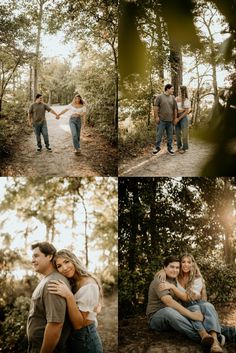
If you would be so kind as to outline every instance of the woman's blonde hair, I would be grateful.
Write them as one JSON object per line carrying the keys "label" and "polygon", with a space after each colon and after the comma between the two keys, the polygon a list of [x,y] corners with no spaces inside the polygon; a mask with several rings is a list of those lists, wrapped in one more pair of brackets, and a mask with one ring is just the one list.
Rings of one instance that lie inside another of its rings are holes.
{"label": "woman's blonde hair", "polygon": [[[205,290],[205,282],[200,270],[194,258],[191,254],[186,253],[180,256],[180,269],[179,278],[183,278],[182,263],[183,259],[186,258],[186,257],[191,259],[192,265],[190,270],[189,277],[188,281],[186,285],[186,291],[189,295],[190,299],[193,299],[193,293],[192,291],[194,280],[198,278],[201,278],[203,283],[203,294]],[[205,293],[204,296],[206,295]]]}
{"label": "woman's blonde hair", "polygon": [[[62,250],[57,251],[54,257],[54,265],[56,269],[56,260],[60,257],[61,257],[68,260],[75,266],[75,270],[78,275],[85,277],[89,277],[94,279],[97,284],[99,288],[100,297],[100,301],[102,304],[103,294],[101,284],[97,278],[89,272],[79,259],[77,258],[75,254],[70,251],[66,249],[62,249]],[[72,292],[75,293],[77,289],[75,279],[71,278],[69,281],[71,285]]]}

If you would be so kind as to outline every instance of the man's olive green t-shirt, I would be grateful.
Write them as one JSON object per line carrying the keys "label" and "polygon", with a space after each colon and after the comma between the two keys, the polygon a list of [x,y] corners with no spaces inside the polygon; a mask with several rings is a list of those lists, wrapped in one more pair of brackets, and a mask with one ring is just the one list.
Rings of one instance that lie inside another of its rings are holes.
{"label": "man's olive green t-shirt", "polygon": [[44,103],[33,103],[30,107],[29,112],[32,116],[32,122],[35,123],[40,123],[46,120],[45,115],[47,110],[48,112],[51,110],[50,106]]}
{"label": "man's olive green t-shirt", "polygon": [[162,94],[158,96],[157,97],[154,103],[154,106],[156,106],[159,108],[159,112],[158,114],[160,118],[160,120],[165,121],[172,122],[174,117],[174,112],[176,108],[177,111],[177,104],[173,95],[170,95]]}
{"label": "man's olive green t-shirt", "polygon": [[32,294],[31,303],[27,324],[27,333],[29,345],[34,352],[38,350],[39,353],[43,341],[45,326],[46,328],[47,323],[64,323],[60,339],[54,352],[61,353],[66,353],[66,342],[70,333],[71,329],[71,325],[68,317],[66,303],[66,299],[58,295],[49,293],[48,288],[48,282],[51,280],[61,280],[65,282],[69,286],[67,279],[58,272],[55,271],[50,274],[42,279]]}
{"label": "man's olive green t-shirt", "polygon": [[[148,298],[148,303],[146,311],[148,318],[150,318],[154,313],[163,308],[167,306],[162,302],[161,298],[166,295],[170,295],[176,300],[178,300],[174,295],[172,291],[170,290],[165,290],[161,291],[159,290],[159,286],[162,281],[156,276],[155,276],[149,287]],[[175,285],[177,284],[176,280],[167,278],[166,281]]]}

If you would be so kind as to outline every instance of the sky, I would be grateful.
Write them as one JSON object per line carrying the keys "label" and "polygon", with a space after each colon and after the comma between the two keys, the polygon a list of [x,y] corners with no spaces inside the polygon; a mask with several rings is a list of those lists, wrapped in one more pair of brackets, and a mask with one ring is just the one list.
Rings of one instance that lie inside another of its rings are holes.
{"label": "sky", "polygon": [[[9,233],[14,239],[11,244],[11,249],[17,250],[24,249],[24,241],[23,232],[26,228],[26,224],[34,229],[30,234],[28,238],[28,243],[31,244],[38,241],[44,241],[45,226],[35,219],[26,223],[16,216],[15,211],[10,211],[3,214],[0,213],[0,222],[4,219],[8,219],[1,228],[1,233]],[[76,239],[73,239],[71,235],[71,226],[70,228],[71,221],[69,220],[61,222],[62,224],[57,223],[57,229],[59,233],[56,237],[53,243],[57,249],[68,248],[72,243],[74,247],[74,252],[85,264],[84,249],[84,211],[82,205],[80,205],[75,216],[78,224],[76,230]],[[104,263],[100,261],[101,251],[96,250],[90,243],[89,250],[89,265],[88,269],[92,272],[96,270],[100,270],[104,268]],[[1,177],[0,180],[0,203],[4,199],[5,187],[6,184],[11,182],[11,178]],[[30,248],[27,252],[27,258],[31,260],[31,251]],[[87,231],[88,237],[92,231],[92,227],[88,227]],[[90,214],[89,221],[92,225],[94,220]],[[19,276],[24,272],[19,271],[14,275]],[[88,215],[91,210],[87,204]],[[0,237],[0,246],[2,249],[2,240]],[[66,217],[63,213],[61,217]]]}

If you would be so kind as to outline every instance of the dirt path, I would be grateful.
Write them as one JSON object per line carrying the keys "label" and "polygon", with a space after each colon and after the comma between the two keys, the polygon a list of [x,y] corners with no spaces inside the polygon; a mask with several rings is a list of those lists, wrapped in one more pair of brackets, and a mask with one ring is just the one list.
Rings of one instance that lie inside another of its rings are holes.
{"label": "dirt path", "polygon": [[104,353],[116,353],[118,350],[118,295],[116,290],[113,294],[107,297],[104,297],[104,306],[101,313],[98,317],[98,331],[101,337],[103,345]]}
{"label": "dirt path", "polygon": [[[191,138],[190,141],[190,149],[184,154],[175,153],[174,157],[167,153],[166,144],[163,144],[160,152],[156,156],[151,154],[153,147],[150,147],[144,151],[141,156],[122,164],[119,169],[119,176],[167,176],[171,177],[184,176],[201,176],[201,169],[213,152],[213,146],[207,144],[199,140]],[[173,149],[176,150],[176,145]]]}
{"label": "dirt path", "polygon": [[[74,154],[71,135],[69,125],[69,116],[63,115],[60,120],[56,120],[53,114],[47,113],[47,120],[50,144],[53,152],[48,152],[45,148],[40,152],[36,152],[36,139],[33,132],[18,139],[14,146],[10,157],[2,162],[0,175],[3,176],[73,176],[85,177],[90,176],[117,176],[117,154],[116,149],[112,148],[102,136],[95,132],[93,128],[87,127],[82,130],[81,139],[81,155]],[[53,109],[58,112],[62,111],[64,106],[53,106]]]}

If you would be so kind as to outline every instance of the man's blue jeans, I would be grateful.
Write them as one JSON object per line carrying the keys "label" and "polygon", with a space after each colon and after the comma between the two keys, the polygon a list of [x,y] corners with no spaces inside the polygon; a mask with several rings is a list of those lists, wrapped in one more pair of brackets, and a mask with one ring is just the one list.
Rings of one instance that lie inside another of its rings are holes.
{"label": "man's blue jeans", "polygon": [[177,148],[180,149],[186,150],[189,148],[188,141],[189,129],[189,125],[188,116],[185,116],[185,117],[181,119],[175,127],[176,138],[177,142]]}
{"label": "man's blue jeans", "polygon": [[163,121],[161,119],[159,124],[157,124],[157,135],[156,148],[159,149],[161,145],[162,138],[165,131],[166,131],[167,137],[167,148],[171,150],[172,150],[173,136],[173,123],[168,121]]}
{"label": "man's blue jeans", "polygon": [[[168,307],[166,307],[157,311],[151,318],[149,324],[151,329],[158,331],[167,331],[171,328],[187,336],[192,340],[199,342],[200,342],[200,337],[198,333],[193,327],[191,321],[182,315],[176,310],[172,308]],[[197,306],[192,306],[191,309],[195,311],[200,311],[199,307]]]}
{"label": "man's blue jeans", "polygon": [[75,149],[79,149],[80,147],[80,140],[81,122],[81,118],[79,117],[71,116],[69,122],[69,124],[71,131],[73,143],[73,145]]}
{"label": "man's blue jeans", "polygon": [[41,133],[43,136],[44,142],[46,147],[49,147],[49,141],[47,125],[46,121],[42,121],[44,122],[33,123],[33,126],[37,142],[37,144],[38,148],[42,148],[41,137]]}

